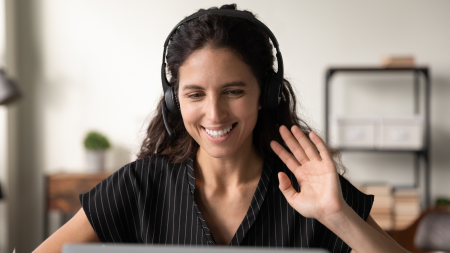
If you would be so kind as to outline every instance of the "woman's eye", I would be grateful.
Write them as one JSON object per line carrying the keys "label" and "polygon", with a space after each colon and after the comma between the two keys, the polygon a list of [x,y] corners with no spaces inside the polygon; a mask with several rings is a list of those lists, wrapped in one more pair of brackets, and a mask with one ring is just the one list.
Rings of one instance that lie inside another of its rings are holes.
{"label": "woman's eye", "polygon": [[226,92],[229,94],[234,95],[239,95],[244,91],[238,90],[231,90]]}
{"label": "woman's eye", "polygon": [[[239,95],[243,93],[243,91],[241,90],[228,90],[230,91],[226,91],[225,94],[232,95]],[[202,95],[199,93],[194,93],[187,96],[187,97],[191,99],[196,99],[200,97]]]}
{"label": "woman's eye", "polygon": [[188,98],[194,98],[194,99],[199,97],[199,94],[197,93],[193,94],[188,95]]}

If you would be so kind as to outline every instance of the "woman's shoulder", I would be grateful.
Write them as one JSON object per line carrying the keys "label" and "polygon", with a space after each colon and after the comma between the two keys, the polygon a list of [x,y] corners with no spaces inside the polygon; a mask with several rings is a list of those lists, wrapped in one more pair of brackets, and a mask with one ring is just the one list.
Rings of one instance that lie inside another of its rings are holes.
{"label": "woman's shoulder", "polygon": [[187,160],[183,162],[176,163],[172,161],[169,156],[165,155],[152,155],[154,156],[149,156],[137,159],[136,160],[122,166],[117,172],[122,171],[132,170],[133,171],[139,171],[158,170],[162,168],[167,168],[167,170],[170,170],[171,168],[178,167],[183,164],[187,162]]}

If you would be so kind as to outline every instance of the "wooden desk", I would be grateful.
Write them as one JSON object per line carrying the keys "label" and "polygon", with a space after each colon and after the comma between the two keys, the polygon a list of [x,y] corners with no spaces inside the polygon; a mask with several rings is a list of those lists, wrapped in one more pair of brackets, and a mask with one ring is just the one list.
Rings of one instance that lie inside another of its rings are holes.
{"label": "wooden desk", "polygon": [[60,211],[63,215],[63,222],[68,221],[67,217],[71,217],[82,207],[79,198],[79,194],[86,193],[103,180],[112,174],[114,172],[103,172],[101,173],[65,173],[49,174],[45,176],[45,196],[44,239],[48,238],[48,211]]}

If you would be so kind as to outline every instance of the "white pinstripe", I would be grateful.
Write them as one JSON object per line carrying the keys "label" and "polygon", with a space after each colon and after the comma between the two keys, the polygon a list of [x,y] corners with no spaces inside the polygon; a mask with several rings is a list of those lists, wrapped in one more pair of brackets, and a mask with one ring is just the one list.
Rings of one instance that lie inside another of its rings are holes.
{"label": "white pinstripe", "polygon": [[190,245],[192,245],[192,230],[194,226],[193,222],[194,214],[194,206],[192,206],[191,215],[192,213],[191,218],[191,231],[190,235],[191,235],[190,241]]}
{"label": "white pinstripe", "polygon": [[320,245],[321,245],[322,248],[323,242],[324,240],[328,231],[328,230],[324,225],[325,228],[325,232]]}
{"label": "white pinstripe", "polygon": [[[254,210],[251,204],[250,203],[250,207],[252,211],[254,219],[255,222],[256,220],[256,216],[254,212]],[[249,226],[250,228],[250,223]]]}
{"label": "white pinstripe", "polygon": [[[145,210],[146,205],[147,195],[149,190],[148,189],[149,184],[148,182],[150,175],[149,177],[150,171],[151,161],[151,157],[149,157],[147,172],[147,180],[145,194],[144,203],[142,212],[141,229],[141,237],[143,240],[144,241],[143,232],[144,226],[143,228]],[[141,174],[141,182],[144,175],[143,166],[142,165]],[[141,163],[144,163],[144,159],[143,162]],[[142,187],[141,185],[140,189]],[[147,238],[144,239],[147,240]],[[152,195],[153,197],[153,194]]]}
{"label": "white pinstripe", "polygon": [[[135,228],[136,238],[136,239],[139,243],[139,237],[138,237],[136,224],[133,211],[131,207],[129,208],[131,208],[131,212],[133,220],[133,224]],[[131,199],[130,199],[127,187],[127,185],[128,184],[124,183],[127,194],[128,199],[131,206]],[[129,163],[128,169],[130,181],[131,184],[132,182],[132,181],[130,173],[130,165]],[[123,178],[124,182],[126,182],[125,179],[125,171],[123,174]]]}
{"label": "white pinstripe", "polygon": [[235,233],[236,239],[238,246],[240,245],[239,241],[238,232]]}
{"label": "white pinstripe", "polygon": [[[118,183],[119,193],[121,198],[122,204],[122,205],[125,209],[125,205],[123,200],[122,193],[120,186],[120,169],[118,172],[118,178],[117,176]],[[128,217],[126,214],[125,217],[127,222],[128,232],[131,232],[129,225]],[[125,182],[124,183],[125,185]]]}
{"label": "white pinstripe", "polygon": [[[133,170],[129,167],[128,171],[129,173],[130,181],[132,184],[133,195],[134,195],[137,207],[138,213],[138,225],[139,223],[139,211],[140,213],[139,207],[138,196],[137,198],[135,187],[136,189],[136,176],[138,176],[135,168],[135,171],[134,184],[131,178],[131,170]],[[138,229],[134,220],[134,214],[133,216],[133,220],[135,224],[137,240],[139,243],[139,238],[137,233]],[[137,161],[134,162],[136,168],[138,164],[137,165]],[[141,239],[142,241],[142,238]],[[143,244],[143,241],[142,242]]]}
{"label": "white pinstripe", "polygon": [[[89,196],[88,194],[89,197],[88,201],[89,205],[88,210],[89,208],[89,214],[91,218],[93,227],[95,233],[98,234],[97,229],[96,231],[95,225],[93,221],[92,215],[90,207],[91,202],[90,199],[90,190],[89,192]],[[84,200],[84,195],[83,198]]]}
{"label": "white pinstripe", "polygon": [[[136,185],[136,178],[135,179],[135,186],[139,191],[137,199],[138,203],[138,219],[140,214],[142,215],[142,221],[143,219],[143,213],[141,214],[140,204],[141,196],[140,198],[142,186],[143,173],[143,169],[144,161],[145,160],[141,159],[141,171],[140,182],[139,189]],[[137,164],[139,163],[136,163],[135,172],[136,177],[138,177],[139,177],[138,173],[137,172]],[[142,234],[142,223],[141,226],[141,238],[143,241]]]}
{"label": "white pinstripe", "polygon": [[[162,214],[161,218],[160,227],[159,240],[158,238],[159,242],[160,244],[161,242],[161,236],[162,224],[164,213],[165,198],[166,194],[167,184],[167,179],[172,177],[173,169],[172,167],[172,169],[169,177],[166,177],[166,179],[164,195],[162,207]],[[170,201],[169,199],[169,203],[170,205]],[[166,164],[169,165],[169,163]],[[166,242],[165,243],[166,245]]]}
{"label": "white pinstripe", "polygon": [[[116,206],[117,213],[120,213],[117,203],[116,196],[115,197],[115,192],[114,188],[116,187],[112,187],[112,188],[114,199]],[[124,229],[121,216],[119,214],[119,219],[121,226],[122,230],[124,230]],[[113,174],[110,179],[111,181],[112,182],[113,182],[114,175],[117,173],[119,172],[117,172]],[[119,175],[116,176],[119,177]],[[112,185],[112,183],[110,184]]]}
{"label": "white pinstripe", "polygon": [[[104,238],[105,240],[106,238],[106,236],[104,232],[103,231],[102,224],[101,226],[101,221],[98,214],[97,201],[93,202],[95,203],[95,207],[97,216],[97,220],[99,221],[101,231]],[[96,188],[96,192],[97,194],[97,190]]]}
{"label": "white pinstripe", "polygon": [[[264,246],[264,212],[262,211],[265,211],[260,209],[259,212],[261,212],[262,216],[262,220],[261,224],[262,226],[261,231],[262,231],[261,235],[262,239],[261,242],[261,246]],[[270,244],[270,239],[269,242]]]}
{"label": "white pinstripe", "polygon": [[[108,230],[110,234],[111,238],[113,241],[114,244],[115,242],[115,241],[112,235],[111,231],[109,227],[108,221],[107,221],[105,212],[103,202],[101,193],[100,195],[99,193],[102,206],[103,212],[103,217],[105,217],[105,221],[108,228]],[[102,189],[103,181],[100,184],[100,190]]]}
{"label": "white pinstripe", "polygon": [[362,216],[364,219],[365,215],[365,199],[363,196],[363,214]]}
{"label": "white pinstripe", "polygon": [[[254,198],[259,210],[261,209],[255,196],[256,192],[255,193],[253,196],[253,198]],[[259,189],[259,188],[258,187],[258,189]],[[256,218],[256,217],[255,216],[255,218]]]}
{"label": "white pinstripe", "polygon": [[[178,177],[181,170],[182,169],[178,169],[176,181],[175,186],[175,191],[174,189],[175,193],[174,200],[173,215],[172,222],[173,226],[172,231],[176,231],[174,229],[175,222],[174,218],[175,214],[175,204],[177,191]],[[175,233],[172,233],[172,245],[173,243],[173,234]],[[178,229],[178,236],[180,232],[179,231]],[[167,236],[167,231],[166,233],[166,238]],[[180,204],[180,208],[181,210],[181,206]],[[170,208],[169,209],[170,211]]]}
{"label": "white pinstripe", "polygon": [[[112,209],[110,203],[108,191],[107,189],[106,192],[108,203],[109,208],[110,212],[113,222],[113,224],[116,230],[116,232],[119,238],[120,242],[122,242],[122,240],[120,236],[119,231],[118,232],[117,227],[114,220],[115,220],[113,215],[112,213]],[[106,188],[108,188],[108,180],[106,180]],[[113,189],[112,185],[111,188]]]}
{"label": "white pinstripe", "polygon": [[196,233],[196,245],[198,245],[198,224],[199,220],[197,217],[196,222],[197,220]]}
{"label": "white pinstripe", "polygon": [[[160,189],[161,183],[162,174],[163,174],[164,159],[161,160],[162,166],[160,174],[160,177],[158,185],[157,198],[156,206],[158,206],[159,196]],[[152,244],[154,243],[155,229],[157,219],[156,215],[157,217],[157,210],[155,213],[155,221],[153,225],[153,227],[152,234],[153,232],[152,239]],[[168,163],[167,166],[168,168]]]}
{"label": "white pinstripe", "polygon": [[[182,184],[182,191],[180,196],[182,197],[180,205],[180,209],[179,214],[180,212],[179,223],[179,229],[178,229],[180,232],[181,217],[181,209],[183,201],[184,184],[185,178],[185,173],[183,173]],[[186,235],[187,219],[187,215],[188,211],[187,207],[186,207],[186,211],[185,226],[184,242],[184,246],[186,242]],[[179,239],[180,233],[178,235],[178,243],[176,244],[180,244],[179,241]],[[179,169],[181,170],[182,166],[181,164]],[[186,200],[186,206],[187,206],[187,198]]]}
{"label": "white pinstripe", "polygon": [[[294,246],[295,248],[296,240],[296,231],[295,233],[296,228],[296,224],[295,219],[296,217],[294,208],[291,207],[292,211],[293,211],[293,215],[294,233]],[[291,182],[291,185],[294,187],[293,181],[294,182],[292,175],[293,177],[293,173],[289,173]],[[300,221],[300,240],[302,240],[301,233],[301,218]],[[289,233],[289,221],[288,224],[288,238],[290,238]],[[287,200],[286,202],[287,204],[287,210],[289,210],[290,205],[289,207]],[[284,168],[285,170],[285,165]],[[288,218],[288,213],[287,216]],[[295,176],[294,177],[295,179]],[[302,250],[302,247],[301,248]]]}
{"label": "white pinstripe", "polygon": [[[153,188],[155,181],[154,183],[157,167],[158,157],[156,157],[156,159],[154,169],[154,173],[152,179],[152,189],[153,191],[154,186]],[[148,244],[148,232],[150,224],[149,225],[151,218],[150,220],[150,215],[148,218],[146,234],[145,239],[145,244]],[[149,207],[151,210],[152,206],[153,199],[154,195],[153,192],[152,190],[151,198],[150,207]],[[145,203],[144,205],[144,209],[143,213],[145,213]],[[164,164],[161,161],[162,165]],[[147,196],[146,194],[146,198],[147,200]],[[148,182],[147,185],[148,187]],[[162,168],[161,169],[162,171]]]}
{"label": "white pinstripe", "polygon": [[[282,200],[281,202],[282,197],[279,195],[282,195],[281,191],[280,191],[278,187],[279,194],[277,194],[281,197],[279,197],[280,205],[280,212],[281,220],[280,218],[281,234],[281,246],[283,249],[284,241],[283,224],[282,218],[283,214],[282,209]],[[277,167],[276,166],[278,172],[279,171],[281,170],[278,170],[278,165]],[[273,187],[275,186],[272,183]]]}
{"label": "white pinstripe", "polygon": [[[260,193],[260,195],[263,201],[264,201],[264,198],[260,189],[259,190],[259,186],[258,184],[257,188]],[[263,184],[264,184],[264,183],[263,182]],[[266,192],[267,192],[267,191],[266,190]]]}

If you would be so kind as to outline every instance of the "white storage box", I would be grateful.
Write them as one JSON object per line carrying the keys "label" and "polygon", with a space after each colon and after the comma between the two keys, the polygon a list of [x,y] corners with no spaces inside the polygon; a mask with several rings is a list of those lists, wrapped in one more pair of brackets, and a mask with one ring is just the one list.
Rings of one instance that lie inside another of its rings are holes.
{"label": "white storage box", "polygon": [[347,117],[340,116],[331,118],[331,127],[330,132],[331,146],[337,148],[351,148],[374,149],[390,149],[413,150],[418,150],[422,149],[424,141],[424,123],[423,118],[419,116],[403,117]]}
{"label": "white storage box", "polygon": [[413,117],[391,118],[383,117],[381,121],[380,132],[380,141],[378,145],[380,149],[400,149],[415,150],[419,150],[423,148],[424,138],[424,121],[422,117],[417,116]]}
{"label": "white storage box", "polygon": [[371,149],[375,148],[376,130],[375,128],[378,123],[379,119],[372,117],[333,117],[331,120],[332,123],[331,128],[331,146],[338,148],[360,148]]}

